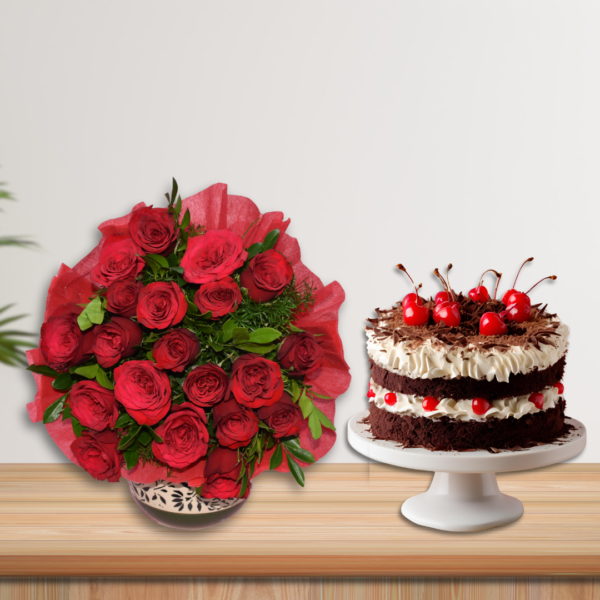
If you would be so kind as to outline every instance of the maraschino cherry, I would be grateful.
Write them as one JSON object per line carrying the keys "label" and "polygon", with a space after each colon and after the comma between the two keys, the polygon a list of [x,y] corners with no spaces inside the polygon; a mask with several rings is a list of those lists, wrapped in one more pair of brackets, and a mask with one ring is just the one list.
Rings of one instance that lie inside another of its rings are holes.
{"label": "maraschino cherry", "polygon": [[508,290],[504,295],[501,301],[507,306],[511,305],[516,302],[511,298],[513,294],[521,293],[514,289],[516,284],[517,280],[524,265],[534,260],[534,258],[530,257],[524,261],[519,270],[513,284],[513,288]]}
{"label": "maraschino cherry", "polygon": [[388,392],[384,397],[384,402],[388,405],[392,406],[397,403],[397,398],[396,394],[392,392]]}
{"label": "maraschino cherry", "polygon": [[564,392],[564,385],[562,382],[558,382],[554,387],[556,387],[559,394],[560,395],[562,395]]}
{"label": "maraschino cherry", "polygon": [[423,399],[422,407],[423,405],[423,410],[427,412],[431,412],[435,410],[439,404],[439,400],[437,398],[430,396],[428,396]]}
{"label": "maraschino cherry", "polygon": [[441,303],[443,302],[447,302],[451,301],[451,297],[449,293],[446,291],[441,291],[436,294],[435,298],[435,302],[436,306]]}
{"label": "maraschino cherry", "polygon": [[498,282],[502,275],[493,269],[487,269],[482,275],[480,279],[477,287],[473,288],[469,291],[469,296],[472,301],[482,303],[486,302],[490,299],[489,293],[486,287],[482,285],[484,276],[487,272],[491,272],[495,273],[497,277]]}
{"label": "maraschino cherry", "polygon": [[[451,290],[449,282],[449,272],[452,268],[452,264],[448,264],[447,273],[448,282],[444,279],[437,268],[433,272],[440,280],[445,289],[445,293],[451,297],[452,301],[443,300],[437,303],[437,295],[436,298],[436,306],[433,312],[433,318],[436,323],[444,322],[447,327],[457,327],[461,323],[460,307],[459,303],[455,302],[453,291]],[[442,293],[441,291],[438,296]]]}
{"label": "maraschino cherry", "polygon": [[483,398],[474,398],[472,401],[472,409],[474,413],[480,416],[486,414],[491,407],[491,405],[489,401]]}
{"label": "maraschino cherry", "polygon": [[507,326],[503,319],[507,312],[504,311],[500,313],[488,312],[483,314],[480,321],[479,330],[481,335],[490,336],[496,336],[505,335],[508,330]]}
{"label": "maraschino cherry", "polygon": [[429,309],[424,304],[422,300],[418,295],[418,290],[422,284],[420,284],[418,288],[402,264],[398,264],[397,268],[407,274],[407,275],[415,287],[414,299],[411,299],[403,301],[403,316],[405,324],[412,326],[419,326],[427,324],[429,320]]}
{"label": "maraschino cherry", "polygon": [[507,306],[507,317],[509,321],[524,322],[529,320],[531,315],[531,302],[528,293],[532,290],[540,283],[546,279],[555,280],[557,277],[553,275],[540,280],[525,293],[516,292],[512,294],[509,299],[512,303]]}
{"label": "maraschino cherry", "polygon": [[542,409],[544,404],[544,396],[543,394],[538,392],[539,393],[533,393],[528,397],[529,402],[533,403],[537,409]]}
{"label": "maraschino cherry", "polygon": [[[416,294],[418,293],[408,293],[404,298],[402,302],[402,305],[403,309],[405,308],[408,303],[416,303],[417,299],[421,302],[419,303],[424,303],[424,299],[421,297]],[[423,286],[420,283],[418,287],[417,285],[417,291]]]}

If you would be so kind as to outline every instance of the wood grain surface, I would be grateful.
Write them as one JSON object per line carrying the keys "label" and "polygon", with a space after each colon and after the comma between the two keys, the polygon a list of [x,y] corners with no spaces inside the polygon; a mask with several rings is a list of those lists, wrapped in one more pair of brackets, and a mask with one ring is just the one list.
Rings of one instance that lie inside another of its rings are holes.
{"label": "wood grain surface", "polygon": [[270,577],[285,576],[354,577],[585,576],[600,575],[600,464],[569,464],[497,476],[501,489],[525,502],[525,517],[510,525],[482,532],[463,534],[442,532],[414,525],[399,514],[403,500],[427,489],[432,474],[373,464],[324,465],[308,467],[305,489],[299,488],[288,474],[268,473],[256,479],[248,502],[238,514],[214,528],[191,533],[158,526],[139,511],[130,498],[126,483],[111,484],[94,480],[73,465],[0,465],[0,576],[149,577]]}

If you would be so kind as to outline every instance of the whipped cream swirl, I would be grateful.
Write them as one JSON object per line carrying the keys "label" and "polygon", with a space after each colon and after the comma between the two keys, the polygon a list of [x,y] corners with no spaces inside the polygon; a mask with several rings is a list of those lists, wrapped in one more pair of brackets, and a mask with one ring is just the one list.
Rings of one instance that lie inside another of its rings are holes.
{"label": "whipped cream swirl", "polygon": [[423,397],[412,395],[407,395],[395,392],[397,400],[396,404],[390,405],[386,404],[384,398],[389,391],[370,380],[371,388],[375,393],[375,397],[370,399],[376,406],[389,412],[435,419],[444,416],[463,421],[470,420],[485,421],[489,418],[505,419],[511,417],[518,419],[525,415],[548,410],[556,406],[561,396],[556,387],[548,387],[541,391],[544,397],[543,407],[539,410],[529,399],[529,395],[494,400],[490,402],[491,408],[483,415],[476,415],[472,409],[472,400],[441,399],[435,410],[426,412],[423,408]]}

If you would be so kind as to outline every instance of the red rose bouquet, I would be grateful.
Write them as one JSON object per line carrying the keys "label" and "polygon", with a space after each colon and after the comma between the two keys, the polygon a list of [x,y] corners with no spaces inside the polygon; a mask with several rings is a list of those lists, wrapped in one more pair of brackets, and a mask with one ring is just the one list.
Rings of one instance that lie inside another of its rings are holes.
{"label": "red rose bouquet", "polygon": [[337,328],[337,314],[345,293],[336,281],[326,286],[301,262],[298,242],[285,233],[289,223],[277,212],[262,214],[250,199],[228,195],[226,186],[218,184],[182,202],[175,181],[165,209],[138,204],[129,215],[101,224],[102,239],[96,248],[72,269],[63,265],[50,286],[39,348],[27,354],[39,391],[28,409],[32,421],[42,421],[64,454],[98,480],[118,481],[122,477],[141,484],[162,480],[193,485],[204,498],[246,497],[253,477],[268,469],[291,472],[300,485],[304,484],[303,468],[323,456],[333,446],[335,399],[348,388],[350,378]]}

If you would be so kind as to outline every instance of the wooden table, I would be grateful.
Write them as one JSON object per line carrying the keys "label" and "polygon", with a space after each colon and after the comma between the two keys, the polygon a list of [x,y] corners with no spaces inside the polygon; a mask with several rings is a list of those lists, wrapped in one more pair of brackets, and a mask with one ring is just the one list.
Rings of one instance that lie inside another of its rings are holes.
{"label": "wooden table", "polygon": [[600,464],[569,464],[497,476],[502,491],[517,496],[525,505],[525,516],[516,523],[488,531],[466,534],[441,532],[417,526],[400,516],[401,501],[426,489],[432,474],[373,464],[318,464],[306,469],[306,488],[300,489],[288,474],[269,473],[260,476],[255,482],[249,501],[239,513],[217,527],[199,532],[187,532],[160,527],[142,514],[132,502],[125,482],[110,484],[96,481],[72,465],[0,465],[0,576],[124,577],[135,576],[241,577],[306,576],[321,577],[596,576],[600,574]]}

